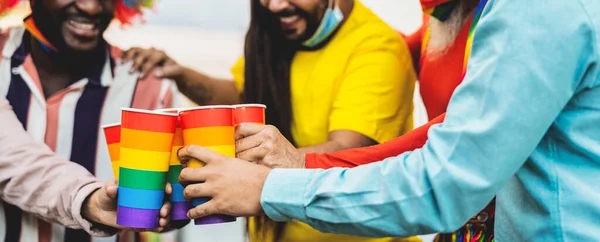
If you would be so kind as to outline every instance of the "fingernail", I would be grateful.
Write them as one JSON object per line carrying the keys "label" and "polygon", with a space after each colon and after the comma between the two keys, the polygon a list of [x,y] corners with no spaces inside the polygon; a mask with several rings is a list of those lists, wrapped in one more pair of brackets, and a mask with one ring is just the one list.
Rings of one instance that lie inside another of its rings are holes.
{"label": "fingernail", "polygon": [[156,77],[162,77],[164,76],[164,72],[161,70],[156,70],[154,73]]}

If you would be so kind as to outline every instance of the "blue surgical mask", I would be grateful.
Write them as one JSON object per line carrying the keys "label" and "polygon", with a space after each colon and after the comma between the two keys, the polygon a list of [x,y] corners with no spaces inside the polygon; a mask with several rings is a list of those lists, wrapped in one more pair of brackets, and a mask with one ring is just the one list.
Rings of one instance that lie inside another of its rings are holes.
{"label": "blue surgical mask", "polygon": [[319,26],[311,38],[303,42],[303,45],[307,47],[313,47],[321,43],[329,37],[333,33],[343,20],[344,18],[343,14],[338,5],[333,6],[333,0],[331,0],[329,6],[325,12]]}

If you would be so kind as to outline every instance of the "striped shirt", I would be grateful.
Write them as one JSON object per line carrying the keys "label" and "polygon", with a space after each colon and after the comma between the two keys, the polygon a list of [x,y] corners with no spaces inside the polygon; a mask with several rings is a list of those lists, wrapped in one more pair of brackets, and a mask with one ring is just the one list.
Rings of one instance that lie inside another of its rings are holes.
{"label": "striped shirt", "polygon": [[[31,35],[21,26],[0,32],[0,47],[2,54],[0,61],[0,94],[10,102],[17,117],[24,127],[37,141],[45,143],[58,154],[83,166],[103,181],[113,177],[108,153],[101,125],[120,122],[120,107],[152,109],[176,106],[176,86],[169,80],[156,79],[151,75],[144,80],[138,80],[139,73],[129,74],[130,64],[116,64],[121,52],[113,47],[108,53],[104,66],[91,67],[86,77],[49,97],[45,97],[37,70],[30,55],[29,46]],[[69,229],[57,224],[50,224],[29,214],[23,213],[15,206],[5,203],[0,204],[0,241],[11,242],[81,242],[92,241],[89,235],[82,230]],[[93,241],[117,241],[115,237],[110,238],[94,238]],[[119,241],[123,241],[134,235],[122,235]]]}

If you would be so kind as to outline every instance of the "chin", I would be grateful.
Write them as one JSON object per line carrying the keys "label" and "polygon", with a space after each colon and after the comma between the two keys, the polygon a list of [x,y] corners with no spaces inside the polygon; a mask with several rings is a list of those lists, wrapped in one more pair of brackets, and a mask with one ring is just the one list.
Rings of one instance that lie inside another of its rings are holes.
{"label": "chin", "polygon": [[299,32],[295,32],[297,33],[288,34],[284,37],[288,40],[291,41],[304,41],[305,38],[303,33]]}
{"label": "chin", "polygon": [[69,44],[66,45],[72,50],[76,52],[89,52],[94,50],[97,48],[97,44],[77,44],[75,45]]}
{"label": "chin", "polygon": [[73,39],[65,39],[66,48],[67,47],[73,51],[78,52],[87,52],[95,50],[98,47],[99,39],[82,41]]}

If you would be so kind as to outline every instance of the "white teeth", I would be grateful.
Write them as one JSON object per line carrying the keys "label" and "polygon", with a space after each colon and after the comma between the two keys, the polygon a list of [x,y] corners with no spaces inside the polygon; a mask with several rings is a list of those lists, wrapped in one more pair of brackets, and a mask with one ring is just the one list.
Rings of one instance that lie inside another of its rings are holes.
{"label": "white teeth", "polygon": [[77,22],[73,20],[70,20],[69,23],[74,27],[78,29],[87,30],[93,30],[95,28],[95,24],[91,23],[85,23]]}
{"label": "white teeth", "polygon": [[298,14],[293,16],[281,18],[281,22],[282,22],[287,24],[292,23],[298,20],[299,18]]}

